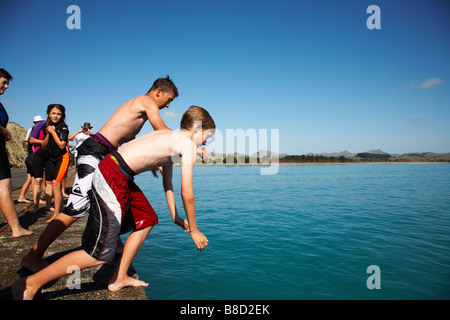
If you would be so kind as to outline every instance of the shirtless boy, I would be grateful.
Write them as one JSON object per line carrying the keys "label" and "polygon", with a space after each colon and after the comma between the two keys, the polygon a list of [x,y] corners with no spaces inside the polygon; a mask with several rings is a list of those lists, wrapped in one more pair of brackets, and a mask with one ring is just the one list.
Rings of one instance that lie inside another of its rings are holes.
{"label": "shirtless boy", "polygon": [[[196,222],[194,197],[192,181],[195,156],[197,152],[196,147],[206,143],[207,139],[213,135],[215,130],[215,123],[206,110],[200,107],[192,106],[184,113],[180,125],[181,131],[158,130],[140,137],[126,144],[118,150],[107,155],[100,163],[94,174],[92,189],[92,205],[86,228],[82,240],[82,249],[68,254],[35,274],[16,281],[11,288],[14,299],[32,300],[39,289],[47,283],[66,275],[69,266],[77,266],[82,269],[109,262],[113,259],[119,234],[133,230],[126,241],[123,256],[110,281],[108,288],[114,292],[126,286],[148,286],[145,282],[129,277],[126,272],[137,252],[154,225],[158,223],[158,217],[138,186],[133,181],[133,175],[162,166],[163,184],[168,206],[173,222],[189,232],[192,239],[198,250],[203,250],[208,244],[207,238],[198,230]],[[187,221],[179,217],[175,203],[172,182],[172,160],[181,158],[181,195],[185,210]]]}
{"label": "shirtless boy", "polygon": [[92,175],[102,158],[121,144],[135,138],[148,119],[154,130],[172,130],[166,126],[159,113],[162,108],[168,108],[170,104],[178,95],[178,90],[170,77],[157,79],[147,93],[126,102],[116,110],[100,130],[82,143],[78,149],[78,157],[77,161],[78,169],[67,205],[63,212],[50,222],[30,251],[21,261],[21,265],[34,273],[48,265],[42,259],[47,248],[74,222],[88,214],[90,205],[88,193],[92,184]]}

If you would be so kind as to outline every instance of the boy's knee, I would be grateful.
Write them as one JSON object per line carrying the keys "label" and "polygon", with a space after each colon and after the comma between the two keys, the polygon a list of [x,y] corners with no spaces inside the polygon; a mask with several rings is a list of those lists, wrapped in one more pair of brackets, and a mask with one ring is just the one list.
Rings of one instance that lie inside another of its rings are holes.
{"label": "boy's knee", "polygon": [[6,179],[0,181],[0,194],[1,196],[10,195],[12,191],[12,187],[10,182]]}
{"label": "boy's knee", "polygon": [[8,198],[11,194],[11,187],[6,186],[2,186],[1,188],[0,186],[0,197],[4,197],[8,196]]}

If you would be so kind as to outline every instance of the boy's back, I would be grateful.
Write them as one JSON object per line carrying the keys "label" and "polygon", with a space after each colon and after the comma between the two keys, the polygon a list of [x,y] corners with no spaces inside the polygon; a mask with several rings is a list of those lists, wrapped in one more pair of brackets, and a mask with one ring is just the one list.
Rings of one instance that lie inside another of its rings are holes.
{"label": "boy's back", "polygon": [[130,168],[137,174],[145,171],[154,170],[161,166],[163,167],[171,164],[182,157],[184,163],[188,163],[193,164],[196,151],[196,145],[190,138],[190,132],[184,131],[158,130],[139,137],[123,145],[118,151]]}
{"label": "boy's back", "polygon": [[[143,95],[132,99],[126,102],[118,108],[98,132],[104,136],[113,146],[118,146],[123,143],[133,139],[140,131],[144,124],[149,119],[155,129],[167,129],[159,114],[159,108],[155,101],[147,95]],[[167,108],[170,103],[170,101],[163,106]],[[172,100],[173,95],[167,100]]]}

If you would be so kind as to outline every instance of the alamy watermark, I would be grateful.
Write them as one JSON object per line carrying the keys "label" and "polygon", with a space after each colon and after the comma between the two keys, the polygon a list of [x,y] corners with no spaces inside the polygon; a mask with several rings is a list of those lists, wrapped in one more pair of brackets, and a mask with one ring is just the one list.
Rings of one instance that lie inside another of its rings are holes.
{"label": "alamy watermark", "polygon": [[[379,266],[375,265],[371,265],[367,267],[366,273],[371,275],[366,279],[366,285],[369,290],[377,289],[381,289],[381,270]],[[75,265],[72,265],[67,268],[67,274],[71,274],[66,281],[66,285],[68,289],[81,289],[81,272],[79,267]]]}
{"label": "alamy watermark", "polygon": [[279,165],[279,129],[255,129],[251,128],[246,130],[240,129],[226,129],[224,134],[219,130],[215,130],[212,153],[222,155],[222,158],[214,157],[214,163],[237,164],[259,164],[263,165],[260,170],[260,175],[273,175],[278,173]]}
{"label": "alamy watermark", "polygon": [[68,289],[81,289],[81,272],[79,267],[75,265],[72,265],[67,268],[66,272],[67,274],[71,274],[68,278],[66,282],[66,285]]}
{"label": "alamy watermark", "polygon": [[[71,15],[66,19],[66,25],[69,30],[77,29],[77,30],[81,29],[81,10],[79,6],[75,5],[71,5],[67,7],[66,13]],[[371,30],[376,29],[381,29],[381,8],[377,5],[371,5],[367,8],[366,13],[371,15],[367,18],[366,23],[367,28]]]}
{"label": "alamy watermark", "polygon": [[381,10],[379,6],[375,5],[371,5],[367,8],[366,13],[368,14],[372,14],[367,18],[366,23],[367,28],[371,30],[376,29],[381,29]]}
{"label": "alamy watermark", "polygon": [[366,284],[367,288],[371,290],[376,289],[381,289],[381,271],[379,266],[375,265],[371,265],[367,268],[366,273],[371,274],[368,278],[366,282]]}
{"label": "alamy watermark", "polygon": [[[196,165],[204,162],[206,164],[246,165],[261,165],[260,172],[261,175],[274,175],[278,173],[279,167],[279,129],[245,129],[226,129],[225,134],[221,131],[216,129],[213,136],[207,141],[208,149],[209,162],[199,154],[195,160]],[[172,159],[173,163],[181,163],[181,157],[177,154],[173,154]]]}
{"label": "alamy watermark", "polygon": [[66,13],[71,15],[66,19],[66,25],[69,30],[76,29],[81,29],[81,10],[79,6],[75,5],[71,5],[67,8]]}

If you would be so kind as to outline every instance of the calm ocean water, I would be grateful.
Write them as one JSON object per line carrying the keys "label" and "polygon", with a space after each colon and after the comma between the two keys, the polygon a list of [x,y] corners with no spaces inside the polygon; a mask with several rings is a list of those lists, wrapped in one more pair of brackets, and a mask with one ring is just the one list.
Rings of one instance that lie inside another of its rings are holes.
{"label": "calm ocean water", "polygon": [[[254,300],[345,299],[450,299],[450,164],[348,164],[344,165],[297,165],[281,166],[277,175],[260,176],[260,166],[206,166],[194,167],[194,186],[197,220],[200,230],[208,237],[209,245],[203,252],[198,252],[189,236],[171,222],[163,191],[161,178],[157,179],[147,173],[136,177],[136,181],[149,199],[160,218],[160,222],[149,235],[133,263],[141,279],[151,284],[145,289],[149,299],[185,299],[204,300],[213,299]],[[173,179],[179,215],[185,217],[180,195],[180,168],[175,166]],[[367,280],[373,275],[366,270],[371,265],[379,266],[379,289],[368,289]]]}

